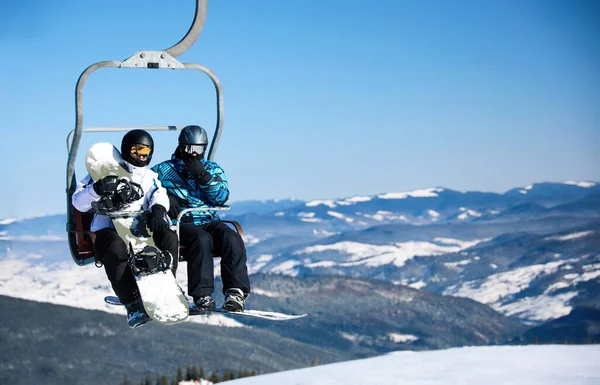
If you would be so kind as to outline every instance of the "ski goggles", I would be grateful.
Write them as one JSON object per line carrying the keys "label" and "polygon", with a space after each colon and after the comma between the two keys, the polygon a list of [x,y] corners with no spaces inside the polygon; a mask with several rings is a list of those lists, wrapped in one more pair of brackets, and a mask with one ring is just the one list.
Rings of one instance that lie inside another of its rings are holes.
{"label": "ski goggles", "polygon": [[195,153],[198,155],[203,155],[206,149],[206,145],[202,144],[201,145],[187,144],[182,144],[181,147],[182,151],[188,154],[191,154]]}
{"label": "ski goggles", "polygon": [[134,157],[138,158],[147,158],[151,157],[152,151],[152,147],[144,144],[133,144],[130,150],[130,154]]}

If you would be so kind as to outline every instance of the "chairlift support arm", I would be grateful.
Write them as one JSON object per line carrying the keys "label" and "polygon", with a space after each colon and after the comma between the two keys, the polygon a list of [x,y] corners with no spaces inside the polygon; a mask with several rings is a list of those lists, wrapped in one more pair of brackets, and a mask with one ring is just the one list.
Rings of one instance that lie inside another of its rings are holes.
{"label": "chairlift support arm", "polygon": [[[202,72],[209,76],[215,88],[217,105],[217,115],[215,131],[208,152],[207,159],[214,160],[222,132],[224,119],[223,104],[223,93],[221,83],[215,74],[205,66],[192,63],[181,63],[176,58],[189,49],[198,38],[205,22],[208,0],[196,0],[196,8],[192,25],[184,37],[176,44],[164,50],[158,51],[139,51],[124,61],[102,61],[91,65],[83,71],[77,82],[75,91],[76,115],[75,128],[68,134],[67,141],[68,157],[66,175],[67,209],[68,218],[67,229],[72,256],[78,264],[83,265],[94,261],[82,261],[74,257],[78,255],[75,225],[73,219],[73,207],[71,201],[77,182],[75,174],[75,164],[83,132],[104,132],[129,131],[132,127],[83,127],[83,88],[88,77],[96,70],[107,67],[118,68],[174,69],[194,69]],[[181,130],[184,126],[154,126],[150,127],[135,127],[153,131],[160,130]]]}

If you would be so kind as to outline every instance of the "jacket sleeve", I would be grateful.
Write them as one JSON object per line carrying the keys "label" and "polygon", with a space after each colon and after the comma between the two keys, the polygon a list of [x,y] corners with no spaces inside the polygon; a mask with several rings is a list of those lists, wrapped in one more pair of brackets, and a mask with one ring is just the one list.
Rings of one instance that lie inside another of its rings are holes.
{"label": "jacket sleeve", "polygon": [[157,173],[153,172],[152,186],[150,190],[147,194],[148,198],[148,208],[150,209],[157,204],[162,206],[168,211],[170,207],[169,199],[167,194],[167,190],[163,187],[159,179]]}
{"label": "jacket sleeve", "polygon": [[74,207],[78,210],[82,212],[86,212],[92,210],[92,202],[99,200],[100,196],[94,191],[93,186],[93,182],[90,175],[88,175],[80,182],[79,182],[74,193],[72,197],[72,203]]}
{"label": "jacket sleeve", "polygon": [[212,206],[221,206],[225,204],[229,197],[229,191],[227,179],[223,169],[214,162],[210,161],[206,161],[205,167],[212,177],[212,178],[208,185],[200,186],[200,189],[203,194],[204,202]]}

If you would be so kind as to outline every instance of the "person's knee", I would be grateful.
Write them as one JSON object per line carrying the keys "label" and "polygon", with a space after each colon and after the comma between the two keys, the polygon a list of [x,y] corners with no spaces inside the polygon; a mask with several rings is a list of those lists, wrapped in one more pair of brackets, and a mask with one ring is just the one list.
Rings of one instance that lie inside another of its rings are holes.
{"label": "person's knee", "polygon": [[224,243],[227,244],[240,248],[245,247],[243,239],[240,234],[228,227],[227,226],[228,231],[224,231],[223,238]]}
{"label": "person's knee", "polygon": [[102,256],[109,255],[122,257],[126,257],[128,253],[127,247],[125,243],[118,235],[114,229],[110,229],[106,228],[108,229],[103,229],[96,232],[96,238],[93,245],[95,254]]}
{"label": "person's knee", "polygon": [[[127,247],[123,241],[113,241],[105,245],[105,248],[96,250],[96,255],[99,261],[101,261],[107,270],[107,274],[109,278],[113,275],[122,276],[125,268],[126,268],[129,255]],[[109,275],[109,271],[114,272]]]}
{"label": "person's knee", "polygon": [[178,241],[176,233],[170,230],[169,230],[164,233],[162,238],[161,243],[165,248],[169,249],[173,249],[177,247],[178,245]]}
{"label": "person's knee", "polygon": [[190,243],[193,244],[200,246],[205,246],[212,247],[212,243],[213,241],[211,236],[208,232],[204,231],[199,231],[195,233],[190,238]]}
{"label": "person's knee", "polygon": [[106,249],[101,251],[101,254],[105,257],[103,258],[110,257],[115,257],[118,259],[126,259],[128,255],[128,250],[127,246],[124,241],[118,238],[112,240],[106,244]]}
{"label": "person's knee", "polygon": [[189,262],[198,257],[202,257],[212,254],[213,240],[209,233],[198,227],[192,227],[194,228],[189,228],[180,234],[180,240],[182,248],[181,250],[182,258]]}

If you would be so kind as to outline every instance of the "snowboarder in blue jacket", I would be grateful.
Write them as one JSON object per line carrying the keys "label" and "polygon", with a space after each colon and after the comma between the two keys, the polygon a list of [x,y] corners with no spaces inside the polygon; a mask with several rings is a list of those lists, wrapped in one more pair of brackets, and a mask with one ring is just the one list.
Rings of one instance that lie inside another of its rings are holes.
{"label": "snowboarder in blue jacket", "polygon": [[[181,218],[180,229],[181,256],[188,264],[188,294],[193,297],[195,303],[199,310],[209,311],[215,309],[215,302],[212,296],[214,289],[214,273],[213,256],[221,257],[221,274],[225,298],[223,306],[227,311],[243,311],[246,297],[251,293],[246,263],[247,259],[245,245],[240,235],[220,220],[216,212],[209,210],[203,211],[194,211],[186,214]],[[206,132],[201,126],[191,125],[183,128],[179,136],[178,145],[171,159],[156,165],[151,169],[157,173],[162,186],[167,189],[170,205],[168,216],[175,222],[181,210],[189,208],[205,208],[224,205],[229,197],[229,188],[224,171],[218,164],[204,158],[208,143],[208,137]]]}

